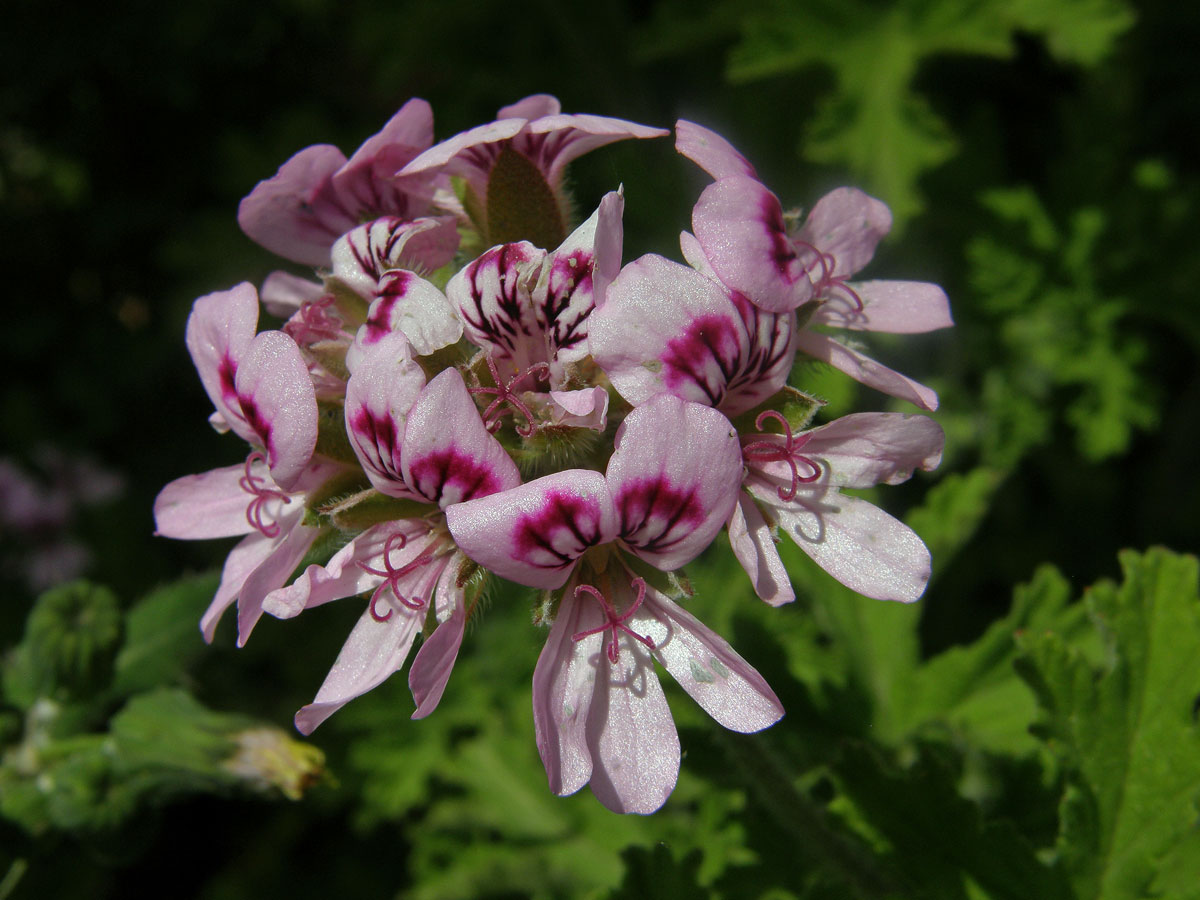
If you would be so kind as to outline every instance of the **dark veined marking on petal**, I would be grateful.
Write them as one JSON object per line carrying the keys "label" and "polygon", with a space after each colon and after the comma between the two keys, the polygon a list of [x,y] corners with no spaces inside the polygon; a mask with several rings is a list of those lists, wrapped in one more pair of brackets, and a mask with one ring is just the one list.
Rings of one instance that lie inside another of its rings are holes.
{"label": "dark veined marking on petal", "polygon": [[[380,294],[377,300],[372,303],[373,311],[368,318],[364,326],[363,343],[368,344],[376,343],[391,332],[391,317],[393,309],[403,296],[404,291],[400,289]],[[397,274],[411,274],[399,272]]]}
{"label": "dark veined marking on petal", "polygon": [[[516,523],[512,535],[515,555],[533,565],[549,569],[562,568],[574,562],[586,549],[598,543],[600,535],[599,512],[588,500],[566,492],[552,491],[544,495],[542,509],[524,516]],[[547,555],[555,561],[547,562],[538,559]]]}
{"label": "dark veined marking on petal", "polygon": [[577,293],[585,291],[590,295],[593,289],[594,254],[578,249],[568,254],[555,257],[550,269],[547,294],[539,309],[540,323],[547,332],[553,348],[562,350],[573,347],[587,337],[586,323],[593,309],[591,301],[573,316],[564,315],[569,309]]}
{"label": "dark veined marking on petal", "polygon": [[497,492],[503,488],[493,469],[453,445],[433,452],[413,460],[410,465],[411,487],[434,503],[440,503],[448,488],[454,488],[457,495],[455,503],[486,496]]}
{"label": "dark veined marking on petal", "polygon": [[[506,244],[488,251],[468,268],[469,292],[475,315],[467,309],[461,309],[464,320],[480,336],[513,354],[519,334],[528,336],[529,332],[522,320],[523,305],[520,298],[521,264],[530,261],[517,244]],[[495,274],[497,291],[489,291],[487,285],[481,285],[481,277],[489,270]],[[495,304],[496,314],[489,316],[484,310],[489,301]]]}
{"label": "dark veined marking on petal", "polygon": [[268,462],[273,462],[276,456],[271,443],[272,431],[272,424],[260,412],[255,401],[252,396],[239,394],[238,398],[243,417],[252,430],[259,436],[268,452]]}
{"label": "dark veined marking on petal", "polygon": [[236,412],[240,402],[234,382],[237,368],[235,362],[228,354],[223,354],[218,366],[218,377],[220,390],[222,398],[231,411]]}
{"label": "dark veined marking on petal", "polygon": [[675,488],[665,475],[631,481],[623,485],[615,500],[620,522],[619,534],[629,544],[649,552],[664,552],[686,538],[705,521],[705,513],[694,485],[685,489]]}
{"label": "dark veined marking on petal", "polygon": [[389,415],[377,415],[364,405],[352,414],[350,425],[357,444],[370,458],[379,471],[398,481],[402,480],[400,474],[400,452],[395,421]]}
{"label": "dark veined marking on petal", "polygon": [[[701,390],[709,405],[716,407],[724,397],[730,381],[738,371],[741,347],[736,323],[726,317],[715,315],[697,316],[689,325],[684,334],[669,341],[663,356],[663,381],[673,392],[686,386],[686,382],[692,382]],[[715,364],[717,372],[713,373],[711,364]]]}

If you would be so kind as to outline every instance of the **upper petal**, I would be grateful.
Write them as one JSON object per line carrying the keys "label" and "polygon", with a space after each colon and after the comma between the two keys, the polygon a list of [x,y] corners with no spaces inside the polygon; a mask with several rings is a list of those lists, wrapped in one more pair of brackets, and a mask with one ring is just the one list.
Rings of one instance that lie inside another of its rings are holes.
{"label": "upper petal", "polygon": [[295,262],[318,266],[328,264],[330,246],[339,236],[357,224],[357,218],[338,199],[332,187],[332,176],[347,162],[339,149],[330,145],[315,145],[300,151],[282,165],[275,176],[259,183],[239,205],[238,222],[244,233],[265,248]]}
{"label": "upper petal", "polygon": [[412,358],[406,337],[399,333],[388,333],[378,342],[367,347],[347,383],[345,405],[346,431],[356,455],[372,484],[383,493],[397,497],[411,496],[412,492],[405,483],[402,467],[403,438],[409,412],[425,385],[425,374]]}
{"label": "upper petal", "polygon": [[295,342],[282,332],[270,331],[256,335],[235,374],[235,386],[241,411],[241,420],[230,420],[235,432],[265,449],[272,477],[281,487],[290,488],[308,464],[316,444],[318,426],[315,390],[302,354]]}
{"label": "upper petal", "polygon": [[512,370],[522,371],[533,363],[550,361],[546,332],[538,321],[532,298],[532,293],[546,257],[546,252],[525,241],[493,247],[466,266],[450,280],[446,288],[446,296],[462,321],[466,338],[498,359],[510,360]]}
{"label": "upper petal", "polygon": [[349,371],[354,372],[365,350],[391,333],[401,332],[418,355],[427,355],[458,341],[462,334],[462,327],[445,296],[432,283],[408,270],[396,269],[383,272],[373,295],[366,322],[359,328],[352,345],[347,352],[346,363]]}
{"label": "upper petal", "polygon": [[750,162],[722,136],[713,131],[690,121],[679,119],[676,124],[676,148],[679,153],[692,160],[715,179],[736,175],[746,176],[757,180],[757,174]]}
{"label": "upper petal", "polygon": [[616,518],[612,499],[603,475],[589,470],[571,470],[549,475],[507,491],[446,508],[447,523],[454,540],[467,556],[500,576],[533,587],[551,589],[563,586],[576,560],[590,547],[610,542],[616,536]]}
{"label": "upper petal", "polygon": [[486,429],[457,368],[447,368],[434,377],[422,391],[409,412],[405,428],[402,461],[404,479],[410,488],[426,499],[443,507],[515,488],[520,482],[520,472],[501,444]]}
{"label": "upper petal", "polygon": [[240,422],[242,416],[234,381],[235,374],[255,336],[258,316],[258,297],[252,284],[244,282],[231,289],[205,295],[195,301],[186,326],[186,344],[206,392],[226,423]]}
{"label": "upper petal", "polygon": [[809,270],[812,254],[796,246],[788,236],[779,199],[755,179],[736,175],[722,178],[707,187],[694,207],[692,216],[693,230],[713,269],[723,283],[763,309],[777,313],[792,311],[812,297],[814,289]]}
{"label": "upper petal", "polygon": [[813,208],[797,238],[834,257],[833,276],[847,277],[862,269],[870,260],[878,243],[889,231],[892,223],[890,211],[885,204],[855,188],[843,187],[834,190],[823,196]]}
{"label": "upper petal", "polygon": [[414,220],[407,220],[397,216],[386,216],[358,226],[339,238],[333,246],[331,253],[333,275],[370,302],[377,295],[381,278],[390,269],[406,269],[430,272],[442,267],[452,260],[459,241],[454,217],[425,217]]}
{"label": "upper petal", "polygon": [[728,518],[735,503],[742,476],[742,458],[735,431],[724,414],[664,393],[629,413],[616,435],[616,451],[610,459],[606,475],[618,518],[618,535],[633,552],[662,570],[674,570],[695,558],[705,549]]}

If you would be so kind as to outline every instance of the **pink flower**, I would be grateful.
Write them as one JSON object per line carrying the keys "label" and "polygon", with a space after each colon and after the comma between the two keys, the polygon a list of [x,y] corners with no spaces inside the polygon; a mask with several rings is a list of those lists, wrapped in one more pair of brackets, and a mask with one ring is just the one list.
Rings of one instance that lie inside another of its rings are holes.
{"label": "pink flower", "polygon": [[273,592],[264,603],[266,611],[285,619],[317,605],[371,591],[368,604],[312,703],[297,712],[296,726],[307,734],[348,701],[373,688],[402,667],[431,610],[439,625],[413,661],[409,682],[418,706],[413,717],[425,717],[438,704],[460,647],[467,616],[464,571],[470,565],[448,534],[442,512],[453,504],[512,489],[521,482],[514,462],[486,429],[457,369],[446,369],[427,383],[402,333],[392,332],[367,348],[347,385],[345,410],[346,430],[359,461],[375,489],[389,497],[412,502],[410,515],[373,526],[354,538],[325,565],[311,565],[292,585]]}
{"label": "pink flower", "polygon": [[842,488],[865,488],[879,483],[896,484],[908,479],[915,468],[930,471],[940,463],[944,438],[941,428],[927,417],[894,413],[855,413],[795,435],[781,414],[771,411],[757,416],[760,432],[772,418],[784,432],[741,436],[741,445],[747,471],[739,501],[728,523],[732,550],[750,576],[758,595],[774,606],[795,599],[776,548],[772,526],[777,525],[790,539],[831,575],[856,592],[872,598],[910,602],[920,598],[931,574],[928,548],[910,528],[864,500],[840,492]]}
{"label": "pink flower", "polygon": [[302,150],[282,165],[276,175],[259,183],[239,206],[238,221],[244,232],[264,248],[296,262],[317,266],[329,265],[329,252],[334,242],[361,222],[389,215],[411,220],[428,212],[437,183],[433,177],[395,178],[395,173],[433,143],[432,110],[424,100],[414,99],[405,104],[378,134],[367,140],[349,160],[333,145],[315,145]]}
{"label": "pink flower", "polygon": [[625,553],[662,570],[673,570],[695,558],[710,542],[732,510],[742,469],[735,435],[726,418],[715,411],[664,394],[632,411],[621,426],[606,473],[570,469],[446,511],[453,539],[470,558],[498,574],[523,584],[546,589],[565,588],[554,625],[534,673],[534,704],[538,743],[552,790],[565,796],[590,781],[597,797],[614,811],[647,813],[660,807],[675,785],[679,762],[679,742],[651,661],[656,658],[702,706],[727,727],[750,732],[769,726],[782,715],[782,707],[760,676],[723,641],[637,575]]}
{"label": "pink flower", "polygon": [[711,270],[724,284],[763,309],[777,314],[796,309],[805,314],[806,326],[797,337],[799,350],[835,367],[867,385],[927,409],[937,408],[936,393],[809,326],[826,326],[856,331],[916,333],[952,326],[946,294],[935,284],[900,281],[850,282],[850,278],[869,262],[880,239],[889,231],[892,219],[886,205],[854,188],[838,188],[820,199],[799,229],[790,229],[778,198],[759,181],[753,167],[724,138],[683,119],[677,123],[677,149],[717,179],[705,189],[693,210],[693,230]]}
{"label": "pink flower", "polygon": [[266,594],[283,585],[319,532],[303,524],[304,495],[324,483],[339,467],[312,459],[317,437],[317,402],[308,369],[296,344],[282,332],[268,331],[256,335],[258,301],[253,286],[245,284],[197,299],[187,325],[187,344],[203,384],[218,411],[211,418],[218,430],[232,430],[252,445],[245,463],[179,479],[164,487],[155,502],[156,533],[169,537],[195,539],[247,535],[229,555],[216,596],[200,625],[207,641],[212,639],[220,615],[236,600],[239,605],[239,644],[244,643],[259,617]]}

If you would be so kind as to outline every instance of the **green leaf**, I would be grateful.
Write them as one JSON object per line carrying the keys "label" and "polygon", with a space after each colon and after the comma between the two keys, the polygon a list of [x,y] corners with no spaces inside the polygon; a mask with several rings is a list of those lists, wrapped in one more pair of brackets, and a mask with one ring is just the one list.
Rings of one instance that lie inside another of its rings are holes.
{"label": "green leaf", "polygon": [[1195,711],[1200,688],[1200,602],[1197,559],[1154,548],[1143,555],[1130,552],[1121,554],[1124,584],[1099,583],[1086,596],[1087,611],[1104,641],[1105,659],[1094,663],[1057,632],[1029,633],[1021,637],[1020,672],[1037,694],[1045,716],[1038,731],[1066,768],[1067,786],[1060,810],[1059,855],[1081,897],[1117,900],[1149,896],[1163,858],[1172,856],[1187,841],[1194,859],[1200,779],[1200,738]]}
{"label": "green leaf", "polygon": [[127,614],[125,643],[117,657],[114,691],[123,696],[177,681],[189,662],[205,650],[205,646],[198,625],[200,617],[211,601],[219,582],[218,572],[183,579],[153,591],[136,604]]}

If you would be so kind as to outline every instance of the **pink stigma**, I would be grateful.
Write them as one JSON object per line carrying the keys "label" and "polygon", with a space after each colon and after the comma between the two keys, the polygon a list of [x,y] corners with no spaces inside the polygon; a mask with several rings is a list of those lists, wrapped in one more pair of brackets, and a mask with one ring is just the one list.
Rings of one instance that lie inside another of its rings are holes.
{"label": "pink stigma", "polygon": [[643,601],[646,589],[645,580],[636,576],[630,583],[637,591],[637,597],[627,610],[619,615],[598,589],[590,585],[576,585],[574,596],[578,599],[580,592],[586,592],[599,602],[605,614],[606,622],[601,626],[572,635],[572,641],[577,642],[591,635],[611,630],[611,637],[608,644],[606,655],[611,663],[616,664],[619,658],[618,631],[622,631],[652,650],[656,649],[652,640],[631,630],[625,623],[636,611]]}
{"label": "pink stigma", "polygon": [[[788,422],[782,414],[774,410],[768,410],[759,414],[755,421],[756,428],[762,433],[765,420],[771,418],[779,422],[784,430],[785,442],[783,446],[773,442],[759,441],[747,444],[742,449],[744,458],[758,462],[786,462],[791,472],[791,483],[789,488],[778,487],[778,494],[781,500],[788,501],[794,500],[799,483],[812,483],[821,477],[821,466],[810,457],[796,453],[811,439],[811,433],[794,436]],[[800,475],[797,464],[802,463],[811,470],[810,474]]]}
{"label": "pink stigma", "polygon": [[416,611],[425,607],[425,601],[418,597],[406,598],[399,589],[399,579],[433,560],[428,548],[407,564],[399,568],[394,567],[390,558],[392,551],[402,551],[408,542],[404,533],[395,533],[388,538],[384,547],[383,560],[384,570],[379,570],[371,567],[360,561],[356,563],[359,568],[368,573],[379,576],[385,579],[373,592],[370,599],[369,610],[371,617],[378,622],[385,622],[391,618],[393,611],[389,609],[386,614],[377,613],[377,604],[384,590],[390,588],[397,600],[409,609]]}
{"label": "pink stigma", "polygon": [[247,459],[244,466],[244,474],[239,480],[239,486],[253,497],[246,509],[246,518],[248,523],[268,538],[276,538],[280,532],[279,524],[264,519],[264,506],[270,499],[280,499],[285,505],[292,501],[283,491],[267,486],[266,480],[252,473],[251,467],[254,462],[260,461],[265,464],[266,460],[262,452],[254,451]]}
{"label": "pink stigma", "polygon": [[500,428],[500,418],[504,413],[503,404],[507,403],[515,411],[525,417],[527,423],[525,427],[515,426],[516,432],[523,437],[530,437],[536,429],[533,413],[525,403],[513,392],[513,388],[521,381],[533,374],[543,378],[549,376],[550,366],[546,363],[536,363],[510,378],[507,382],[503,382],[493,357],[488,354],[487,363],[496,387],[477,387],[468,389],[471,394],[494,394],[495,398],[484,411],[482,417],[488,431],[493,433]]}

